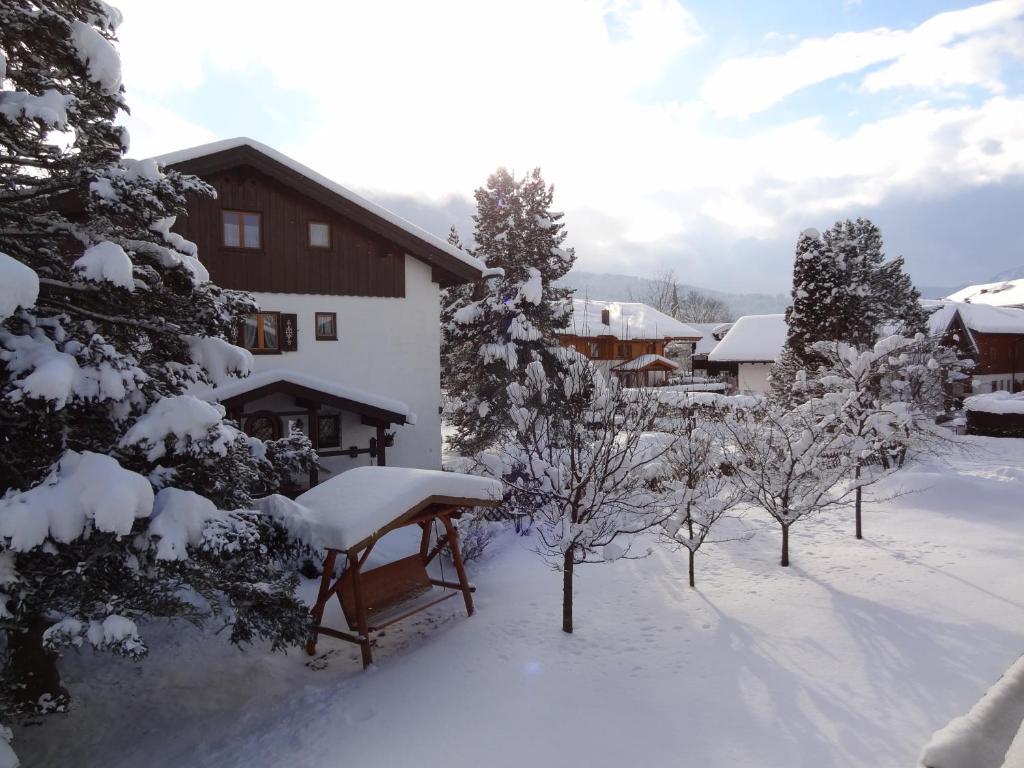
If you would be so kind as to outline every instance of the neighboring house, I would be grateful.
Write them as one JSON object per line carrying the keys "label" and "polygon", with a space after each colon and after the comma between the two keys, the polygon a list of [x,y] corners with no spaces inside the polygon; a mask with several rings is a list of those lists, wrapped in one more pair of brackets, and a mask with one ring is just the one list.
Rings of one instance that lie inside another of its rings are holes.
{"label": "neighboring house", "polygon": [[930,333],[942,336],[947,344],[957,348],[962,356],[972,358],[975,363],[970,382],[970,392],[981,393],[1004,390],[1013,392],[1020,391],[1024,385],[1024,309],[947,301],[924,301],[924,307],[934,310],[929,319]]}
{"label": "neighboring house", "polygon": [[[371,463],[428,468],[441,466],[440,395],[440,289],[481,278],[483,264],[445,242],[268,147],[241,137],[156,157],[159,163],[200,177],[217,191],[217,198],[189,195],[186,215],[177,219],[173,230],[197,244],[199,256],[216,285],[251,292],[261,308],[238,328],[235,341],[255,355],[255,373],[246,379],[228,381],[205,395],[222,402],[247,433],[269,440],[283,436],[294,426],[308,434],[330,474]],[[320,479],[315,471],[308,481],[313,485]]]}
{"label": "neighboring house", "polygon": [[734,323],[728,322],[726,323],[689,323],[692,327],[701,332],[702,337],[695,346],[691,359],[691,369],[693,374],[697,376],[718,376],[735,379],[737,374],[736,363],[713,363],[708,361],[708,356],[729,331]]}
{"label": "neighboring house", "polygon": [[1005,307],[1024,308],[1024,278],[969,286],[946,297],[949,301]]}
{"label": "neighboring house", "polygon": [[784,314],[745,315],[736,321],[722,339],[707,356],[709,364],[736,365],[735,389],[742,393],[768,393],[768,377],[770,366],[779,359],[786,339],[787,329]]}
{"label": "neighboring house", "polygon": [[573,348],[592,360],[606,377],[616,377],[626,386],[659,386],[667,383],[668,376],[681,368],[680,363],[668,356],[666,347],[671,344],[684,347],[684,357],[689,357],[693,347],[702,338],[699,331],[645,304],[636,302],[612,302],[582,299],[574,299],[572,315],[566,330],[559,335],[560,345]]}

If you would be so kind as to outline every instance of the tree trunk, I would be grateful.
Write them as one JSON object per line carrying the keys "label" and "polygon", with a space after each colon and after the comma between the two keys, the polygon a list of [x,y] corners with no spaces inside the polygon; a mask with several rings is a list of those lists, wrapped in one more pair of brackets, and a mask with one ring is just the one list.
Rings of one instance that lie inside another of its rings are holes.
{"label": "tree trunk", "polygon": [[862,539],[862,490],[859,486],[856,490],[855,503],[855,515],[856,539]]}
{"label": "tree trunk", "polygon": [[57,665],[58,654],[44,650],[42,642],[44,633],[51,624],[40,617],[31,617],[26,631],[7,630],[7,646],[9,657],[9,668],[16,683],[13,697],[18,708],[25,712],[64,711],[67,707],[70,695],[62,685]]}
{"label": "tree trunk", "polygon": [[573,587],[574,549],[570,548],[564,555],[563,566],[563,613],[562,630],[567,633],[573,633]]}
{"label": "tree trunk", "polygon": [[[855,534],[857,540],[862,539],[862,488],[858,485],[855,492],[855,526],[856,530]],[[855,479],[859,481],[861,474],[861,467],[858,463],[855,473]]]}
{"label": "tree trunk", "polygon": [[[695,554],[692,547],[688,547],[689,555],[688,559],[689,585],[691,588],[695,588],[695,581],[694,564]],[[687,502],[687,521],[689,537],[692,544],[694,536],[690,502]]]}
{"label": "tree trunk", "polygon": [[785,567],[789,567],[789,524],[787,523],[782,525],[782,541],[781,562],[781,566]]}

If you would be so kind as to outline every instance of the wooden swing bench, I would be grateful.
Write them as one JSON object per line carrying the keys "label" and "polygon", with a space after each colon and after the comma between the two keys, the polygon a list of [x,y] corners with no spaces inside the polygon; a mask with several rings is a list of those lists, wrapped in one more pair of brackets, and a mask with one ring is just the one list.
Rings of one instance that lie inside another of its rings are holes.
{"label": "wooden swing bench", "polygon": [[[296,498],[296,502],[310,510],[315,517],[316,535],[326,552],[318,595],[312,609],[313,625],[306,651],[314,656],[319,634],[359,644],[364,668],[372,662],[370,635],[461,593],[469,617],[474,613],[472,594],[475,590],[466,577],[457,531],[453,522],[468,507],[494,507],[501,498],[501,485],[495,480],[447,472],[390,467],[361,467],[344,473]],[[416,525],[421,529],[419,552],[366,570],[365,565],[377,542],[393,530]],[[431,577],[426,568],[448,545],[450,549],[458,580],[454,582]],[[324,612],[332,596],[337,598],[348,628],[338,629],[323,625]],[[432,537],[436,530],[436,523],[440,523],[445,533]],[[341,575],[335,579],[334,572],[337,565],[342,567]]]}

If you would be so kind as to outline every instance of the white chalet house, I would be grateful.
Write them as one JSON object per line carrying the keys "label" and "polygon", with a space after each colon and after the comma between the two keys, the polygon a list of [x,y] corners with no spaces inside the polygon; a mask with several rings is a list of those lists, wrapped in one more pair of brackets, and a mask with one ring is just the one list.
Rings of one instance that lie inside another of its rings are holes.
{"label": "white chalet house", "polygon": [[739,318],[708,355],[708,363],[736,364],[736,390],[746,394],[766,393],[768,389],[768,376],[771,365],[779,359],[786,339],[787,327],[784,314],[768,314],[764,315],[748,315]]}
{"label": "white chalet house", "polygon": [[[254,354],[254,373],[245,379],[229,379],[202,395],[222,403],[247,433],[274,440],[296,427],[307,433],[322,457],[321,468],[331,475],[371,463],[435,469],[441,467],[440,392],[440,291],[445,287],[482,278],[482,262],[267,146],[240,137],[156,157],[161,165],[200,177],[217,191],[216,199],[191,194],[185,216],[179,217],[173,229],[198,245],[198,254],[216,285],[251,292],[261,308],[238,327],[235,342]],[[323,479],[317,470],[307,481],[312,485]]]}

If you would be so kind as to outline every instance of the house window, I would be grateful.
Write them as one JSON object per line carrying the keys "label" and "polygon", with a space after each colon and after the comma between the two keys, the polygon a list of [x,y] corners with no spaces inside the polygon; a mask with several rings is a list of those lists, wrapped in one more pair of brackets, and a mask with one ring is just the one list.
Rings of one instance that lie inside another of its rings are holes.
{"label": "house window", "polygon": [[341,444],[341,428],[339,415],[319,415],[318,420],[318,447],[323,448],[338,448]]}
{"label": "house window", "polygon": [[589,342],[589,357],[593,359],[598,359],[600,350],[598,342]]}
{"label": "house window", "polygon": [[331,247],[330,226],[327,222],[310,221],[308,225],[308,238],[310,247],[328,249]]}
{"label": "house window", "polygon": [[269,412],[260,412],[247,417],[244,422],[244,429],[245,433],[252,437],[265,441],[278,440],[281,436],[280,422],[278,418]]}
{"label": "house window", "polygon": [[332,312],[315,312],[315,336],[316,340],[337,340],[337,324],[336,313]]}
{"label": "house window", "polygon": [[222,212],[223,245],[230,248],[261,249],[261,215],[255,212],[235,211],[226,210]]}
{"label": "house window", "polygon": [[280,352],[280,315],[276,312],[262,312],[248,315],[245,320],[243,338],[244,346],[251,351],[261,353],[271,353]]}
{"label": "house window", "polygon": [[629,345],[624,343],[619,343],[617,346],[617,357],[625,359],[629,357]]}

